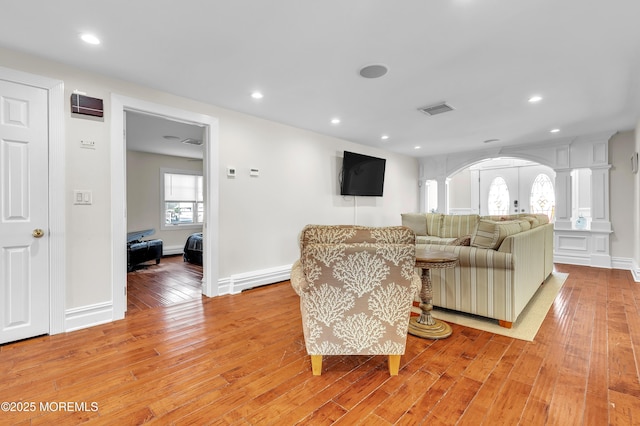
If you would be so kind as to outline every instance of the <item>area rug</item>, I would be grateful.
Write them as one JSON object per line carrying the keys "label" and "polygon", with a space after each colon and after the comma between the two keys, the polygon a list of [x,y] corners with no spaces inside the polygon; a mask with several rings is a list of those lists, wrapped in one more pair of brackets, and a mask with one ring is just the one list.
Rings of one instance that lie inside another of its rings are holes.
{"label": "area rug", "polygon": [[499,326],[497,320],[487,318],[474,315],[436,308],[432,312],[433,316],[444,321],[522,340],[533,341],[548,311],[567,278],[568,274],[556,272],[554,271],[536,293],[510,329]]}

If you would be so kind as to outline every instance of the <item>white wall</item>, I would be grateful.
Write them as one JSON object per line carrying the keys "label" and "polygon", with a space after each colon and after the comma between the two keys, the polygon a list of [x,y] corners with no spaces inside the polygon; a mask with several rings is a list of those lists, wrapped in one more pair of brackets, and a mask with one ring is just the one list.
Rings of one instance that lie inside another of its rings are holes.
{"label": "white wall", "polygon": [[[251,273],[267,268],[289,265],[298,257],[297,237],[300,230],[307,223],[357,223],[367,225],[398,225],[401,212],[418,211],[417,159],[327,137],[155,90],[135,84],[108,78],[14,51],[0,48],[0,66],[62,80],[65,86],[65,102],[67,222],[67,262],[66,309],[76,309],[108,303],[112,300],[111,251],[111,233],[110,118],[107,113],[104,119],[84,119],[71,116],[68,100],[75,89],[104,100],[105,111],[110,111],[110,97],[113,93],[212,116],[219,120],[219,160],[220,164],[219,209],[219,251],[219,281],[235,274]],[[338,195],[337,183],[338,167],[343,149],[387,158],[385,194],[382,198],[358,198],[356,207],[353,197],[345,198]],[[93,191],[93,206],[73,206],[72,200],[73,189],[84,189]],[[235,179],[226,179],[226,165],[234,165],[239,173]],[[95,140],[95,150],[82,149],[79,145],[81,139]],[[251,166],[261,169],[259,178],[250,178],[247,171]]]}
{"label": "white wall", "polygon": [[448,186],[449,188],[449,211],[454,212],[459,210],[464,211],[467,213],[471,213],[472,208],[471,201],[472,200],[471,193],[471,188],[475,187],[471,181],[471,173],[469,168],[466,168],[451,176]]}
{"label": "white wall", "polygon": [[631,172],[630,158],[634,151],[635,139],[635,132],[629,131],[615,134],[609,141],[609,158],[612,165],[610,172],[610,201],[611,209],[610,213],[613,231],[611,238],[611,253],[613,257],[634,258],[634,241],[638,239],[633,237],[634,213],[633,205],[629,201],[629,195],[633,194],[634,176]]}
{"label": "white wall", "polygon": [[132,151],[127,151],[127,232],[133,232],[153,228],[156,232],[152,236],[144,238],[162,239],[164,253],[173,248],[182,249],[188,236],[193,233],[202,231],[202,226],[194,228],[162,230],[161,226],[165,218],[161,211],[161,188],[160,169],[165,168],[184,170],[203,171],[203,164],[201,160],[190,159],[186,158]]}
{"label": "white wall", "polygon": [[[220,190],[220,236],[221,242],[220,265],[222,277],[248,271],[293,263],[298,255],[297,237],[303,226],[312,223],[331,224],[400,225],[400,213],[417,210],[417,160],[270,122],[257,118],[236,115],[228,120],[221,120],[220,131],[221,179]],[[338,176],[344,149],[387,159],[384,197],[343,197],[339,195]],[[237,168],[237,176],[231,179],[226,176],[226,166]],[[260,177],[249,177],[249,168],[259,168]],[[223,224],[236,224],[230,227]]]}

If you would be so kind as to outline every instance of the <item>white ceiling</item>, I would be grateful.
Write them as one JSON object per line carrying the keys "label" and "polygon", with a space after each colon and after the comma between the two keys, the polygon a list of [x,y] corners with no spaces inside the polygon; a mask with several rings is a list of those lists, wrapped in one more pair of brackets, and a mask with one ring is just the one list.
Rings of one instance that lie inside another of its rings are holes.
{"label": "white ceiling", "polygon": [[128,150],[153,153],[174,156],[203,159],[203,145],[186,144],[182,142],[189,139],[202,142],[204,138],[203,128],[195,125],[182,123],[151,115],[126,111],[126,144]]}
{"label": "white ceiling", "polygon": [[[553,140],[602,131],[633,129],[640,117],[640,0],[405,0],[397,3],[387,0],[236,0],[232,1],[114,0],[100,2],[83,0],[23,0],[3,2],[0,18],[0,45],[63,62],[77,67],[305,129],[414,156],[419,156]],[[377,63],[386,65],[390,72],[378,79],[364,79],[357,73],[362,66]],[[430,118],[416,109],[445,100],[455,111]],[[81,32],[92,32],[103,41],[99,46],[85,45],[78,37]],[[545,98],[535,105],[526,101],[533,93]],[[265,93],[259,102],[249,96],[255,89]],[[341,117],[340,125],[329,124],[332,117]],[[562,129],[557,134],[548,133],[553,128]],[[380,141],[383,134],[389,134],[388,141]],[[482,141],[499,138],[489,145]]]}

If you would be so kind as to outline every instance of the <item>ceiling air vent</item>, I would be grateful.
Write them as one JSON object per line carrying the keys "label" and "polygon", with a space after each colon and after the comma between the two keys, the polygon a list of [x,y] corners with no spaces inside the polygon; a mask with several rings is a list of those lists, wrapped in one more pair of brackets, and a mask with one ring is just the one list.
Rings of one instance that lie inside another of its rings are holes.
{"label": "ceiling air vent", "polygon": [[450,106],[443,102],[444,103],[441,103],[429,106],[418,108],[418,110],[426,114],[431,116],[451,111],[455,110],[454,109],[454,108]]}

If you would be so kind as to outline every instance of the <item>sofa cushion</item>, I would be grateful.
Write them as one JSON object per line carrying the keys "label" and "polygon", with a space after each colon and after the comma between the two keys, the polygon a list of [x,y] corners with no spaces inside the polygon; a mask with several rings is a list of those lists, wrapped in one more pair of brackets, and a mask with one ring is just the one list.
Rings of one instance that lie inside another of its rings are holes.
{"label": "sofa cushion", "polygon": [[531,229],[538,227],[541,224],[539,219],[537,217],[533,216],[523,216],[519,219],[521,220],[525,220],[529,222],[530,224]]}
{"label": "sofa cushion", "polygon": [[437,235],[444,238],[457,238],[462,236],[469,235],[474,231],[479,220],[479,216],[475,214],[470,215],[444,215],[440,229],[440,231]]}
{"label": "sofa cushion", "polygon": [[455,238],[441,238],[441,237],[426,235],[428,236],[416,236],[416,244],[426,244],[445,245],[449,244],[456,240]]}
{"label": "sofa cushion", "polygon": [[442,223],[445,215],[440,213],[425,213],[427,224],[427,235],[435,236],[439,236]]}
{"label": "sofa cushion", "polygon": [[529,214],[528,215],[524,215],[520,218],[522,219],[527,220],[531,223],[532,228],[549,223],[549,217],[543,214]]}
{"label": "sofa cushion", "polygon": [[517,216],[519,215],[490,215],[486,216],[481,216],[480,219],[483,219],[495,221],[506,221],[513,220],[519,217]]}
{"label": "sofa cushion", "polygon": [[531,229],[531,225],[529,221],[525,219],[517,219],[512,221],[520,225],[521,231],[525,231]]}
{"label": "sofa cushion", "polygon": [[475,230],[471,237],[470,245],[474,247],[493,249],[498,249],[505,237],[516,234],[522,231],[520,223],[516,221],[494,221],[483,219],[479,221]]}
{"label": "sofa cushion", "polygon": [[411,229],[415,232],[416,236],[424,236],[428,235],[427,230],[427,216],[423,213],[401,213],[402,225]]}

